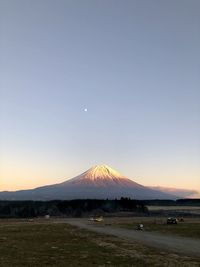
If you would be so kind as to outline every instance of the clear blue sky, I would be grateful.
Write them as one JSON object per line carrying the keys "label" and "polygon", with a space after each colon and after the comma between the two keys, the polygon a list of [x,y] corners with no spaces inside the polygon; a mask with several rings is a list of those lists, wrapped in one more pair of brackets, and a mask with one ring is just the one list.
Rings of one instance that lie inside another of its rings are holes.
{"label": "clear blue sky", "polygon": [[160,185],[200,189],[200,27],[200,0],[170,0],[166,1],[154,0],[83,0],[53,0],[0,0],[0,168],[0,190],[10,190],[60,182],[76,175],[94,165],[104,163],[110,165],[136,181],[146,185]]}

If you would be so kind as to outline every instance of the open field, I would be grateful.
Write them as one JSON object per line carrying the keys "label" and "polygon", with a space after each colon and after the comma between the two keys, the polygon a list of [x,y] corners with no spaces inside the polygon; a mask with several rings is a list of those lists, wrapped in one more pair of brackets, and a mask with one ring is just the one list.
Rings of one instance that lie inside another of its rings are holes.
{"label": "open field", "polygon": [[110,224],[114,227],[119,227],[127,229],[136,229],[138,224],[143,224],[146,231],[161,232],[159,233],[174,235],[186,237],[192,237],[190,238],[200,239],[200,218],[184,218],[184,222],[180,222],[176,225],[167,225],[166,222],[166,217],[134,217],[125,218],[121,217],[119,218],[106,218],[106,219],[105,223]]}
{"label": "open field", "polygon": [[151,205],[153,206],[147,205],[148,209],[151,210],[178,210],[189,211],[193,210],[191,211],[196,211],[200,212],[200,207],[198,206],[174,206],[176,205],[172,206],[159,206]]}
{"label": "open field", "polygon": [[118,237],[123,238],[132,243],[138,242],[141,244],[148,246],[152,248],[159,249],[161,248],[168,251],[179,253],[183,255],[194,256],[200,258],[200,239],[196,238],[184,237],[176,235],[170,234],[165,234],[153,231],[138,231],[135,229],[130,229],[126,227],[117,227],[109,222],[105,218],[105,222],[88,221],[84,219],[68,219],[67,222],[74,226],[78,226],[79,228],[84,229],[98,233],[110,235]]}
{"label": "open field", "polygon": [[160,249],[153,249],[136,242],[128,242],[127,240],[112,236],[98,234],[68,225],[64,220],[51,220],[47,221],[43,220],[28,221],[16,220],[0,220],[0,267],[23,266],[29,267],[48,266],[55,266],[59,267],[70,266],[118,266],[200,266],[200,258],[181,255]]}
{"label": "open field", "polygon": [[200,206],[181,206],[183,205],[177,206],[151,206],[147,205],[148,209],[151,212],[159,212],[159,211],[163,213],[168,212],[174,213],[174,212],[178,214],[176,215],[183,213],[181,214],[193,215],[191,214],[199,215],[200,217]]}

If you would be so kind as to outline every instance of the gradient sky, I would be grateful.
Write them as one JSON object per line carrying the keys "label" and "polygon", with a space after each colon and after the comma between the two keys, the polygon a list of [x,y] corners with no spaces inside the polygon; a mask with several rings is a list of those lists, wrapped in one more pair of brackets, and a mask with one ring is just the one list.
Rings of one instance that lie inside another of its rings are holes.
{"label": "gradient sky", "polygon": [[85,0],[16,0],[0,0],[0,152],[0,191],[35,187],[40,185],[56,183],[75,176],[94,165],[104,163],[116,169],[141,184],[167,186],[200,190],[200,18],[199,14],[200,4],[199,0]]}

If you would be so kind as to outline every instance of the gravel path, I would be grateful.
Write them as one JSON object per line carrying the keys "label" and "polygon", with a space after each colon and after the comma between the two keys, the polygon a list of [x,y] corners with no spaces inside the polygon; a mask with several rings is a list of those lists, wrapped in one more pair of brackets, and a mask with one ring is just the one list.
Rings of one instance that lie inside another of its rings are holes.
{"label": "gravel path", "polygon": [[112,226],[102,225],[96,223],[90,222],[84,219],[67,219],[67,223],[91,231],[103,234],[116,236],[133,242],[135,241],[151,247],[158,248],[162,250],[167,250],[192,256],[200,257],[200,240],[190,238],[175,236],[166,235],[154,232],[150,232],[131,230],[119,228],[113,228]]}

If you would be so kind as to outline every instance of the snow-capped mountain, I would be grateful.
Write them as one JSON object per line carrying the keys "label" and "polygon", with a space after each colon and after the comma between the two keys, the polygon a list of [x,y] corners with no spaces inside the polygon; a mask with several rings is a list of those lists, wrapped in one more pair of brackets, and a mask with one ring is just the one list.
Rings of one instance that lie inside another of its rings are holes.
{"label": "snow-capped mountain", "polygon": [[132,186],[134,183],[135,187],[140,185],[136,183],[129,179],[110,167],[106,165],[100,165],[93,167],[80,175],[67,181],[61,184],[69,184],[79,186],[90,186],[99,187],[120,186],[124,187],[125,186]]}
{"label": "snow-capped mountain", "polygon": [[26,190],[22,190],[14,192],[0,192],[0,199],[17,200],[42,200],[65,199],[86,199],[84,198],[93,199],[112,199],[124,197],[128,197],[136,199],[173,199],[177,198],[173,195],[146,187],[139,184],[126,177],[113,169],[106,165],[100,165],[93,167],[80,175],[61,183],[47,186],[39,187],[35,189]]}

